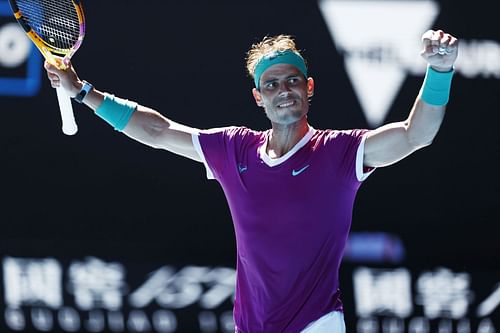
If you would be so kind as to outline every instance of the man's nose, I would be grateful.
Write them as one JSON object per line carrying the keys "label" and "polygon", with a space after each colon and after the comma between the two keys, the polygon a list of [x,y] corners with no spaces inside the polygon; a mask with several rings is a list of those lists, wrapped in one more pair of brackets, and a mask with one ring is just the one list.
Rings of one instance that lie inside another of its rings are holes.
{"label": "man's nose", "polygon": [[291,91],[287,82],[286,81],[279,83],[279,93],[280,95],[284,94],[286,95]]}

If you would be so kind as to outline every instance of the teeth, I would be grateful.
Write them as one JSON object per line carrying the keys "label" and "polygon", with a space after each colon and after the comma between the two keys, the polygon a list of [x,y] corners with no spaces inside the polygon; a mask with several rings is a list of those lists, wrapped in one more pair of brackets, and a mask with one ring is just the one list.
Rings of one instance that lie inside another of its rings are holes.
{"label": "teeth", "polygon": [[280,104],[279,107],[288,107],[294,104],[294,103],[292,100],[291,102],[283,103],[285,104]]}

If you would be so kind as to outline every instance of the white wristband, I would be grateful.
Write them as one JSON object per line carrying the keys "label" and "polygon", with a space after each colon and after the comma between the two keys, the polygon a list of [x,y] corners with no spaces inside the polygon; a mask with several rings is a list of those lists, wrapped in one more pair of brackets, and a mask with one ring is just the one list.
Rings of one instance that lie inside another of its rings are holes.
{"label": "white wristband", "polygon": [[78,94],[74,97],[74,100],[79,103],[83,103],[83,100],[86,96],[93,88],[92,84],[88,83],[87,81],[83,80],[83,84],[82,88]]}

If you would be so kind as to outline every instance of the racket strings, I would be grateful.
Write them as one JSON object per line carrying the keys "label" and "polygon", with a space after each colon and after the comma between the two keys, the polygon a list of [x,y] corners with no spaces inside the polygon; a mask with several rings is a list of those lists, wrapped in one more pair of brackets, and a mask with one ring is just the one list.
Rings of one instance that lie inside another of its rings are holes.
{"label": "racket strings", "polygon": [[49,45],[58,49],[69,50],[76,44],[80,36],[80,23],[77,11],[72,1],[62,0],[17,0],[18,7],[25,21],[33,30],[37,34]]}

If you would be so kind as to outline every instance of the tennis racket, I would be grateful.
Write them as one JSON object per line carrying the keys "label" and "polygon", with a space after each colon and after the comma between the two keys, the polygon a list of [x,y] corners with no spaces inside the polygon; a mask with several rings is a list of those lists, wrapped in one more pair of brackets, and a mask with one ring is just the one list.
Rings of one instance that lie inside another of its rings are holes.
{"label": "tennis racket", "polygon": [[[85,22],[82,4],[80,0],[9,0],[12,10],[17,21],[25,31],[28,36],[38,48],[46,60],[51,64],[63,70],[67,69],[67,62],[71,58],[81,45],[85,34]],[[75,120],[71,100],[62,87],[57,87],[57,94],[61,115],[63,134],[72,135],[76,133],[78,129]]]}

